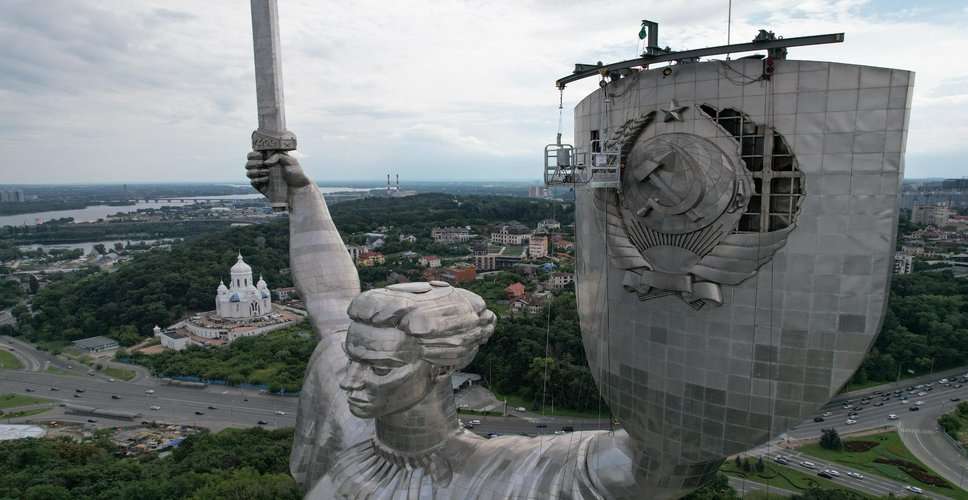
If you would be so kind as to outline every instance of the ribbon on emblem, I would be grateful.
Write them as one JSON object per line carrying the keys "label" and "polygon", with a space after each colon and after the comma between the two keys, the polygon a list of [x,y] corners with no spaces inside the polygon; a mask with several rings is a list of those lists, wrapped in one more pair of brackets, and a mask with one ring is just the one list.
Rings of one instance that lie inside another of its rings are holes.
{"label": "ribbon on emblem", "polygon": [[723,304],[721,288],[717,283],[706,281],[698,281],[694,279],[693,275],[684,273],[669,273],[643,269],[626,271],[623,281],[623,286],[626,290],[637,294],[641,300],[647,300],[673,294],[677,295],[687,304],[691,307],[698,310],[708,302],[718,306]]}

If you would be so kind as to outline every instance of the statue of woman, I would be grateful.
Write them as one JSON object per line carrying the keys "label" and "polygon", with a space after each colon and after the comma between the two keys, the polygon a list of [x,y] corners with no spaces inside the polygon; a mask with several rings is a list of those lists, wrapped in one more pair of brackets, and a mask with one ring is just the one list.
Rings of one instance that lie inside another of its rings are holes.
{"label": "statue of woman", "polygon": [[459,426],[451,384],[451,373],[467,366],[494,329],[495,317],[478,295],[442,282],[400,284],[360,293],[358,274],[318,188],[305,176],[295,158],[279,153],[264,161],[260,153],[251,153],[246,168],[253,187],[266,194],[269,188],[268,168],[279,164],[288,187],[290,215],[290,261],[295,284],[306,305],[319,342],[310,361],[301,395],[290,470],[312,499],[596,499],[603,498],[642,499],[673,498],[685,493],[681,487],[664,486],[626,432],[594,431],[535,437],[507,436],[485,439]]}

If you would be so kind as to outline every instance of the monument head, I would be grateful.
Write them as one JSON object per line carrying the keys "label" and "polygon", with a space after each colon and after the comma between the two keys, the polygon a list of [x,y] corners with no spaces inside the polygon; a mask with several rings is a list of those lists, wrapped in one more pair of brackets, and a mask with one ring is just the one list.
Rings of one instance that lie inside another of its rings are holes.
{"label": "monument head", "polygon": [[495,315],[487,309],[482,298],[471,292],[437,281],[429,283],[406,283],[364,292],[351,302],[348,313],[352,321],[347,332],[344,348],[350,364],[339,386],[346,392],[350,411],[359,418],[376,418],[405,411],[422,401],[438,383],[445,382],[452,372],[467,366],[494,330]]}

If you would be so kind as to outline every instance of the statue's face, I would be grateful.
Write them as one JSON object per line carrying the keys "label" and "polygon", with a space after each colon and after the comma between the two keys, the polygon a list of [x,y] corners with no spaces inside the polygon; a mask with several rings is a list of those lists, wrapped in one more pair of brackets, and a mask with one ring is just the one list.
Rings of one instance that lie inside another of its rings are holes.
{"label": "statue's face", "polygon": [[347,333],[345,348],[349,363],[346,375],[339,385],[346,392],[351,413],[360,418],[374,418],[406,410],[422,400],[430,391],[432,384],[431,376],[432,366],[421,358],[421,348],[414,338],[395,328],[379,328],[358,322],[352,322]]}

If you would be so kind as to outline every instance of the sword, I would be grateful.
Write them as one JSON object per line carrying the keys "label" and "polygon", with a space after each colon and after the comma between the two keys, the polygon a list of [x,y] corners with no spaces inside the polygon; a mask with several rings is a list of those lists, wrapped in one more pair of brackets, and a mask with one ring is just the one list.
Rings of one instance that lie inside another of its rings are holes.
{"label": "sword", "polygon": [[[286,128],[278,20],[277,0],[251,0],[251,9],[258,118],[258,129],[252,133],[252,149],[261,152],[264,160],[277,153],[296,149],[296,136]],[[277,165],[269,167],[269,191],[267,195],[273,211],[286,211],[288,207],[287,195],[288,189],[283,177],[282,166]]]}

